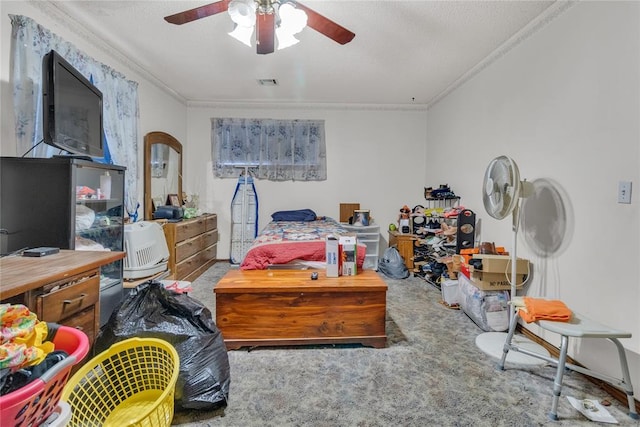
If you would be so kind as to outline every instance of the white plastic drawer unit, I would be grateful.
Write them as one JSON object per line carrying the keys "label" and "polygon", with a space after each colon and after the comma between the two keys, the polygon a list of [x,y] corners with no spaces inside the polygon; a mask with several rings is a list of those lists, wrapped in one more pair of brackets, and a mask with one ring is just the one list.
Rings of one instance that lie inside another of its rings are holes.
{"label": "white plastic drawer unit", "polygon": [[367,240],[358,238],[358,243],[360,243],[366,245],[366,255],[377,255],[378,253],[379,243],[379,239],[377,240]]}
{"label": "white plastic drawer unit", "polygon": [[357,226],[346,224],[342,224],[347,230],[356,234],[358,243],[366,245],[365,260],[363,266],[364,269],[377,269],[379,253],[380,229],[378,225],[361,226]]}
{"label": "white plastic drawer unit", "polygon": [[379,225],[359,226],[347,224],[342,224],[343,226],[349,230],[357,233],[358,234],[371,234],[375,235],[379,234]]}

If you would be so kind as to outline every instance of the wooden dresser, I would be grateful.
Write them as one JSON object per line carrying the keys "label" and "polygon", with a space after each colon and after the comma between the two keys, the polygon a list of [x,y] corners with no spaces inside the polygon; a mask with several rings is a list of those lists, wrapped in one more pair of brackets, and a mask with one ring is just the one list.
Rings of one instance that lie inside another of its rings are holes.
{"label": "wooden dresser", "polygon": [[1,303],[23,304],[36,314],[39,320],[57,323],[77,328],[86,333],[92,346],[99,331],[100,309],[99,301],[100,287],[100,267],[113,262],[124,257],[124,252],[110,251],[83,251],[63,250],[56,254],[40,257],[10,256],[0,259]]}
{"label": "wooden dresser", "polygon": [[164,223],[163,228],[170,254],[168,267],[171,273],[170,279],[179,280],[193,281],[216,262],[218,244],[217,214],[204,214],[195,218],[173,223]]}

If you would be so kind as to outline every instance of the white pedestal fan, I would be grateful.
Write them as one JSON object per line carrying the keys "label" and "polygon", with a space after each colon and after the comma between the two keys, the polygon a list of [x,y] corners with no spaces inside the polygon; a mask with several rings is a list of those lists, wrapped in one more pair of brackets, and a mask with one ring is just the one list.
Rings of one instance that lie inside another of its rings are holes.
{"label": "white pedestal fan", "polygon": [[[485,173],[483,185],[483,201],[485,209],[489,215],[501,221],[511,213],[513,234],[512,247],[510,252],[511,260],[510,294],[512,298],[516,294],[517,235],[519,226],[519,217],[520,199],[529,196],[532,191],[532,184],[525,181],[521,181],[517,164],[510,158],[506,156],[499,156],[491,161]],[[498,359],[502,358],[507,332],[485,332],[476,337],[476,345],[485,353]],[[545,362],[541,360],[516,351],[509,351],[506,360],[514,364],[537,365]],[[520,335],[514,335],[512,342],[522,348],[542,354],[549,354],[545,348]],[[510,303],[509,308],[509,324],[515,314],[515,309]]]}

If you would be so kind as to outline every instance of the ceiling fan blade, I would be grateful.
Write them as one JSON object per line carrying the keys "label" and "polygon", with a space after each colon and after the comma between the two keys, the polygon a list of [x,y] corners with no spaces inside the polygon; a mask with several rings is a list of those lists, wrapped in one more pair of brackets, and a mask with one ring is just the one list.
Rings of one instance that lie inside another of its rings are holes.
{"label": "ceiling fan blade", "polygon": [[256,13],[256,30],[257,52],[259,54],[266,54],[273,53],[275,49],[275,14],[271,13]]}
{"label": "ceiling fan blade", "polygon": [[352,32],[311,9],[295,0],[288,0],[287,2],[294,4],[296,8],[304,11],[307,15],[307,25],[313,29],[343,45],[351,41],[355,37],[355,33]]}
{"label": "ceiling fan blade", "polygon": [[217,2],[212,3],[165,17],[165,21],[173,24],[180,25],[200,19],[223,12],[228,10],[228,6],[231,0],[222,0]]}

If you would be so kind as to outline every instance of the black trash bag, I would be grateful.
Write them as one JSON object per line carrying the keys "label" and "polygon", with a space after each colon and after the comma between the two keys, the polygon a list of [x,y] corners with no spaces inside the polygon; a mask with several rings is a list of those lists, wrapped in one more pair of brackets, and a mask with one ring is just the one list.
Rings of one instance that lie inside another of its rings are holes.
{"label": "black trash bag", "polygon": [[176,409],[216,410],[227,406],[230,381],[230,369],[227,352],[222,335],[213,320],[210,310],[190,296],[165,289],[161,283],[154,281],[149,281],[140,285],[128,295],[114,312],[96,340],[95,347],[96,354],[102,352],[115,343],[133,337],[151,337],[165,340],[174,346],[180,358],[180,370],[175,391],[175,399]]}
{"label": "black trash bag", "polygon": [[380,271],[388,277],[394,279],[406,279],[410,274],[406,266],[402,257],[396,247],[391,247],[385,249],[383,256],[379,262],[378,269]]}

